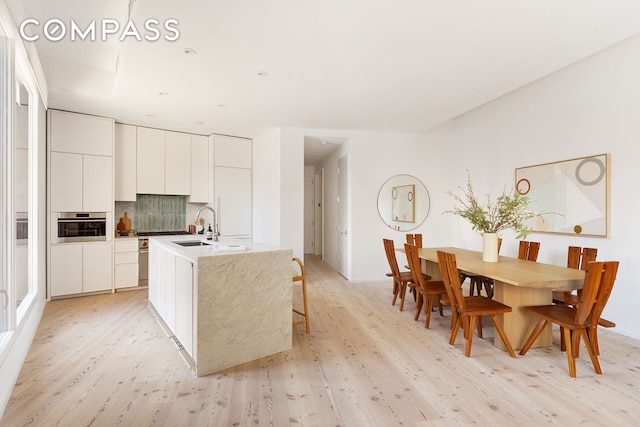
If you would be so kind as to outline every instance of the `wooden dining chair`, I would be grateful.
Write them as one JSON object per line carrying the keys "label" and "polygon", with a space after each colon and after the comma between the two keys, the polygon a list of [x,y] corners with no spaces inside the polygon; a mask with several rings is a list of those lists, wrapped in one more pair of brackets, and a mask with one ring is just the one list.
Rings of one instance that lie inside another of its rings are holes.
{"label": "wooden dining chair", "polygon": [[[394,280],[392,306],[394,305],[399,295],[400,298],[400,311],[403,311],[406,292],[408,287],[414,291],[416,286],[413,280],[412,273],[409,271],[400,271],[397,262],[395,251],[394,241],[390,239],[383,239],[383,242],[387,259],[391,270],[391,274]],[[430,281],[430,276],[424,276]]]}
{"label": "wooden dining chair", "polygon": [[466,341],[465,356],[470,357],[474,326],[477,318],[479,321],[479,330],[481,330],[481,316],[488,315],[491,319],[494,325],[496,331],[502,339],[511,357],[516,357],[512,346],[497,315],[511,312],[513,308],[499,302],[483,296],[464,296],[462,290],[459,280],[460,276],[457,267],[455,254],[438,251],[437,253],[439,266],[443,280],[449,292],[450,297],[453,297],[454,305],[457,312],[454,326],[452,329],[449,345],[454,345],[458,330],[462,326]]}
{"label": "wooden dining chair", "polygon": [[575,306],[554,304],[541,306],[527,306],[523,309],[528,313],[540,319],[528,337],[520,351],[520,355],[525,355],[549,322],[560,325],[560,333],[564,335],[567,348],[566,352],[568,361],[569,375],[574,378],[576,377],[576,357],[572,347],[578,347],[583,338],[596,373],[602,374],[597,352],[591,339],[590,331],[598,325],[592,320],[598,318],[604,309],[614,284],[619,264],[619,261],[591,262],[587,267],[585,278],[580,300]]}
{"label": "wooden dining chair", "polygon": [[406,236],[406,243],[412,245],[419,247],[417,248],[422,248],[422,234],[419,233],[415,234],[407,233]]}
{"label": "wooden dining chair", "polygon": [[[596,261],[598,249],[594,248],[583,248],[575,246],[568,246],[567,265],[568,268],[579,269],[585,271],[589,262]],[[579,294],[577,295],[569,291],[553,291],[553,302],[561,304],[570,304],[576,302]]]}
{"label": "wooden dining chair", "polygon": [[521,240],[519,244],[518,258],[520,259],[532,261],[537,261],[539,251],[540,247],[540,242],[527,241]]}
{"label": "wooden dining chair", "polygon": [[293,261],[298,265],[299,272],[294,266],[292,281],[294,283],[300,282],[302,291],[303,305],[303,309],[301,310],[293,308],[293,312],[302,317],[302,319],[293,321],[293,326],[305,324],[306,332],[308,335],[310,332],[310,328],[309,315],[307,295],[306,282],[306,278],[304,266],[301,260],[297,257],[293,257]]}
{"label": "wooden dining chair", "polygon": [[443,317],[443,305],[451,305],[447,295],[448,295],[443,281],[426,280],[422,272],[421,263],[418,252],[418,247],[410,244],[405,244],[405,250],[414,282],[417,284],[416,289],[418,293],[417,298],[415,320],[419,320],[422,307],[424,305],[426,317],[425,324],[425,328],[429,328],[431,315],[433,308],[434,300],[438,299],[439,314]]}
{"label": "wooden dining chair", "polygon": [[[480,296],[483,288],[484,288],[486,293],[489,298],[493,298],[493,280],[484,276],[479,275],[475,275],[465,272],[461,272],[461,276],[460,281],[462,283],[468,278],[470,279],[469,296],[477,295]],[[501,248],[502,238],[498,238],[498,254]]]}

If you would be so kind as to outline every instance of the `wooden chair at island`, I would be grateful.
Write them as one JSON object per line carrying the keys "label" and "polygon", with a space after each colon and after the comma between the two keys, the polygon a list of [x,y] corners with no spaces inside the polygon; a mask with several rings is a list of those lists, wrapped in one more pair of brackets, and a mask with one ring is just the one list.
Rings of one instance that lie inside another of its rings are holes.
{"label": "wooden chair at island", "polygon": [[465,356],[470,357],[471,348],[473,337],[473,330],[477,319],[478,321],[478,334],[481,338],[481,316],[486,315],[490,317],[494,325],[496,331],[500,336],[511,357],[516,357],[512,346],[497,315],[512,312],[511,307],[484,296],[464,296],[460,282],[460,277],[456,262],[456,255],[438,250],[437,254],[440,271],[450,299],[453,303],[452,311],[456,311],[456,318],[452,330],[449,344],[454,345],[458,330],[462,327],[466,341]]}
{"label": "wooden chair at island", "polygon": [[301,260],[297,257],[293,257],[293,261],[298,265],[299,273],[294,266],[292,281],[294,283],[300,282],[301,284],[303,304],[303,310],[299,310],[293,307],[293,313],[303,317],[301,320],[293,320],[293,326],[305,324],[306,332],[307,334],[310,333],[310,327],[308,305],[306,283],[306,276],[304,266]]}
{"label": "wooden chair at island", "polygon": [[575,349],[579,346],[581,338],[584,341],[596,373],[603,374],[598,359],[598,353],[595,347],[590,330],[597,326],[593,319],[598,319],[604,309],[612,290],[615,281],[619,263],[618,261],[610,261],[606,262],[590,262],[587,267],[583,288],[578,302],[575,306],[556,304],[540,306],[526,306],[523,310],[540,319],[520,350],[520,355],[525,355],[549,322],[559,325],[567,347],[566,351],[568,362],[569,374],[572,378],[576,377]]}
{"label": "wooden chair at island", "polygon": [[425,328],[429,328],[431,315],[435,299],[438,298],[439,314],[443,317],[443,305],[452,305],[448,298],[448,294],[443,281],[439,281],[425,280],[425,276],[422,272],[421,263],[418,252],[418,247],[410,244],[405,244],[405,250],[413,280],[416,284],[417,295],[415,321],[419,320],[422,307],[424,305],[426,317],[425,324]]}

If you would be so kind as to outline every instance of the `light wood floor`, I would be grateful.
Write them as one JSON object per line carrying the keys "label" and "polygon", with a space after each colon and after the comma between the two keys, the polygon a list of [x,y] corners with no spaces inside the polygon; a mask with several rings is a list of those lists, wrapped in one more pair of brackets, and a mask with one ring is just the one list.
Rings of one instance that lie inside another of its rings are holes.
{"label": "light wood floor", "polygon": [[[464,358],[462,336],[453,347],[448,344],[448,310],[444,319],[435,313],[429,331],[413,319],[414,302],[409,300],[403,313],[391,305],[391,282],[349,283],[318,259],[306,257],[312,333],[306,336],[303,325],[294,328],[293,349],[205,377],[194,377],[178,353],[177,347],[162,331],[149,311],[144,290],[50,302],[0,424],[6,426],[349,426],[584,425],[640,426],[640,385],[639,342],[603,329],[600,334],[602,375],[595,374],[583,346],[577,368],[578,379],[569,378],[565,355],[558,350],[558,331],[554,331],[555,347],[531,350],[526,356],[513,359],[486,340],[475,338],[471,358]],[[484,334],[491,335],[493,331],[487,327]]]}

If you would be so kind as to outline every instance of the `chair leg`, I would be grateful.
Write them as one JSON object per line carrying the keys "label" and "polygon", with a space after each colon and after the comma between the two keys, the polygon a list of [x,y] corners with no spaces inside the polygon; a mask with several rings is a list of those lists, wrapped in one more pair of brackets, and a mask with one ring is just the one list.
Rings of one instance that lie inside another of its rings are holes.
{"label": "chair leg", "polygon": [[401,283],[400,290],[400,306],[399,310],[402,311],[403,311],[405,298],[407,287],[407,283]]}
{"label": "chair leg", "polygon": [[427,298],[427,305],[425,309],[426,313],[426,315],[425,328],[429,328],[430,320],[431,315],[433,307],[433,299],[436,297],[433,295],[428,295]]}
{"label": "chair leg", "polygon": [[596,355],[600,355],[599,347],[598,342],[598,337],[597,326],[593,326],[588,328],[586,332],[591,342]]}
{"label": "chair leg", "polygon": [[457,334],[461,326],[463,327],[463,334],[464,332],[464,326],[462,326],[461,315],[457,315],[455,319],[455,324],[453,325],[449,343],[450,345],[454,345]]}
{"label": "chair leg", "polygon": [[419,292],[417,297],[416,306],[416,310],[414,318],[415,321],[419,320],[419,318],[423,304],[424,304],[424,298],[423,293]]}
{"label": "chair leg", "polygon": [[491,316],[495,329],[498,333],[502,339],[505,346],[506,346],[509,353],[511,357],[515,358],[516,356],[512,346],[505,332],[503,327],[496,314],[492,314]]}
{"label": "chair leg", "polygon": [[465,355],[466,357],[470,357],[471,348],[472,344],[473,336],[473,331],[475,324],[476,316],[474,315],[470,315],[469,317],[468,315],[469,323],[466,333],[466,340]]}
{"label": "chair leg", "polygon": [[538,322],[523,345],[519,353],[521,355],[525,355],[526,353],[531,347],[536,340],[541,334],[548,322],[548,321],[542,319],[538,321]]}
{"label": "chair leg", "polygon": [[570,377],[576,378],[576,364],[572,346],[573,346],[570,330],[564,327],[563,333],[565,337],[565,342],[567,346],[566,352],[568,361],[569,373]]}
{"label": "chair leg", "polygon": [[478,316],[477,319],[477,332],[478,338],[483,339],[483,331],[482,316]]}
{"label": "chair leg", "polygon": [[601,367],[599,363],[598,356],[594,347],[594,343],[590,340],[588,334],[585,329],[579,332],[575,330],[575,333],[583,336],[587,349],[596,373],[598,374],[602,374]]}
{"label": "chair leg", "polygon": [[400,291],[400,286],[394,276],[393,290],[393,294],[392,305],[395,305],[398,295]]}

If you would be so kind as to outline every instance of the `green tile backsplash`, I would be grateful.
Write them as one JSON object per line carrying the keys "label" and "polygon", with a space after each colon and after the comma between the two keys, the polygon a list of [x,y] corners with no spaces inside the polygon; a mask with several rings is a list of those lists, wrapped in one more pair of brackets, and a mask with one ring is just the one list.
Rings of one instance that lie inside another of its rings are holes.
{"label": "green tile backsplash", "polygon": [[152,195],[138,194],[135,206],[135,227],[137,231],[147,232],[150,231],[184,231],[186,222],[186,196],[162,195]]}

